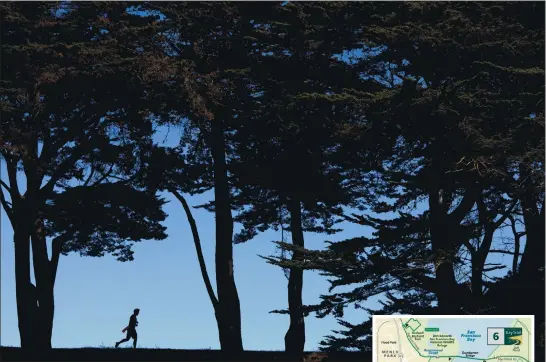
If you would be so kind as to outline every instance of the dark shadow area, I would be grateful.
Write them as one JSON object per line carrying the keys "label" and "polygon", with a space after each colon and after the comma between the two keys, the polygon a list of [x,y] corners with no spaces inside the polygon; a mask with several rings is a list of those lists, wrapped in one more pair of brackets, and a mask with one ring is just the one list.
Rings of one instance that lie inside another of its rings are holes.
{"label": "dark shadow area", "polygon": [[53,349],[47,352],[28,352],[16,347],[1,347],[1,361],[8,361],[130,361],[247,361],[259,362],[264,361],[294,361],[315,362],[326,361],[330,362],[345,361],[372,362],[371,352],[342,352],[320,353],[308,352],[301,355],[288,354],[284,352],[258,351],[247,351],[240,353],[227,353],[216,350],[181,350],[159,349],[134,349],[130,348],[118,349],[83,348],[77,349]]}

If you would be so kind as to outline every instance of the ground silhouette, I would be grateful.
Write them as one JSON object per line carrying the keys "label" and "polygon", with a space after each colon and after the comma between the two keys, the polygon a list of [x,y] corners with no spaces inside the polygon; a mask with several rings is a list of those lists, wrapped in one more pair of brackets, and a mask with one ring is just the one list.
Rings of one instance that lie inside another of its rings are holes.
{"label": "ground silhouette", "polygon": [[279,351],[248,351],[237,353],[228,353],[217,350],[185,350],[169,349],[97,348],[79,348],[73,349],[55,348],[46,352],[26,351],[16,347],[0,347],[1,361],[115,361],[122,361],[126,360],[137,361],[239,361],[270,362],[277,361],[290,362],[294,361],[311,362],[336,362],[349,361],[372,362],[371,352],[332,352],[326,353],[306,352],[302,354],[290,354]]}

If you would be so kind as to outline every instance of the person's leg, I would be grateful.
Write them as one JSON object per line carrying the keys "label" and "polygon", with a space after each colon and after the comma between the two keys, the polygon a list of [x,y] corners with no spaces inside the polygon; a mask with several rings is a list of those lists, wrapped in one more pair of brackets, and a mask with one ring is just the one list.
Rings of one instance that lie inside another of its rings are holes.
{"label": "person's leg", "polygon": [[123,339],[118,342],[116,342],[116,348],[120,345],[118,344],[124,343],[130,340],[130,338],[128,335],[127,337]]}
{"label": "person's leg", "polygon": [[133,334],[133,348],[136,348],[137,344],[137,335],[136,330]]}

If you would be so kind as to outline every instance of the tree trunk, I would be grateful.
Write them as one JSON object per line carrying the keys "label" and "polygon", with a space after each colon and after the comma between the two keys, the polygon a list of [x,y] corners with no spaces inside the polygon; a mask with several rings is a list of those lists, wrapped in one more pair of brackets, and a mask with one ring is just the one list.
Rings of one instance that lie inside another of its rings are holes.
{"label": "tree trunk", "polygon": [[457,291],[460,289],[456,281],[454,270],[454,266],[452,262],[447,259],[442,261],[438,260],[438,265],[436,269],[436,277],[438,306],[441,314],[460,314],[462,305],[461,304],[462,295],[457,295]]}
{"label": "tree trunk", "polygon": [[[544,266],[545,262],[544,258],[545,250],[545,227],[544,218],[538,215],[528,211],[523,211],[526,234],[526,242],[519,269],[519,273],[523,276],[535,277],[540,274],[544,278]],[[525,203],[522,203],[524,209],[526,208]]]}
{"label": "tree trunk", "polygon": [[[37,349],[40,339],[40,334],[38,331],[40,325],[38,305],[38,293],[37,288],[31,283],[30,262],[30,250],[31,240],[34,230],[34,225],[33,223],[36,219],[36,206],[35,191],[36,178],[32,175],[27,178],[27,191],[23,198],[19,191],[16,178],[17,172],[17,161],[13,160],[8,157],[6,161],[10,183],[10,195],[12,202],[12,208],[8,212],[14,233],[15,266],[16,294],[19,333],[20,333],[21,348],[26,349]],[[33,171],[36,172],[36,167],[33,167]],[[35,269],[36,274],[36,265],[34,265]]]}
{"label": "tree trunk", "polygon": [[37,162],[38,154],[38,142],[36,138],[33,142],[29,143],[28,156],[23,158],[23,164],[27,182],[27,190],[25,194],[26,213],[31,229],[31,239],[33,266],[36,285],[36,297],[37,301],[36,322],[34,326],[34,349],[51,349],[51,342],[53,326],[54,308],[54,276],[51,263],[48,257],[46,238],[46,233],[44,229],[44,216],[39,206],[46,200],[39,194],[41,182],[43,178],[40,174]]}
{"label": "tree trunk", "polygon": [[[303,285],[303,269],[298,267],[291,267],[288,285],[288,305],[290,317],[290,325],[285,337],[285,351],[290,353],[299,354],[304,352],[305,338],[305,327],[303,309],[302,293]],[[299,248],[304,248],[304,238],[302,228],[302,223],[301,206],[300,201],[296,198],[292,198],[289,202],[288,206],[291,217],[291,223],[292,241],[293,245]],[[295,250],[292,256],[292,261],[301,261],[303,257],[303,251]]]}
{"label": "tree trunk", "polygon": [[435,293],[437,297],[438,306],[440,314],[460,314],[461,310],[462,298],[454,295],[459,288],[458,284],[455,277],[453,260],[456,252],[456,247],[453,241],[453,235],[451,235],[454,231],[449,228],[450,223],[448,219],[448,208],[443,199],[444,190],[439,189],[429,193],[429,205],[431,221],[431,237],[432,251],[434,256],[436,289]]}
{"label": "tree trunk", "polygon": [[35,296],[35,291],[30,278],[30,235],[25,229],[24,224],[19,224],[19,226],[14,225],[15,270],[16,286],[16,296],[19,332],[20,334],[21,348],[26,349],[30,349],[34,347],[34,338],[33,336],[34,326],[37,310],[37,302]]}
{"label": "tree trunk", "polygon": [[170,189],[170,191],[181,203],[185,211],[192,233],[202,277],[204,281],[206,288],[208,294],[216,314],[218,311],[218,301],[216,297],[212,286],[210,280],[203,254],[199,235],[197,227],[195,220],[192,215],[191,210],[188,204],[183,196],[174,189]]}
{"label": "tree trunk", "polygon": [[53,287],[42,286],[37,292],[37,296],[39,303],[36,331],[35,337],[36,349],[51,349],[52,347],[51,343],[53,327],[54,313],[54,296]]}
{"label": "tree trunk", "polygon": [[545,262],[544,258],[545,250],[545,233],[544,204],[539,210],[538,201],[538,196],[536,191],[536,187],[531,180],[530,172],[524,165],[520,165],[520,175],[524,183],[521,198],[521,204],[525,226],[526,236],[526,243],[519,269],[519,274],[524,278],[535,278],[539,275],[544,279],[544,266]]}
{"label": "tree trunk", "polygon": [[[476,312],[483,307],[484,296],[483,291],[483,275],[486,261],[490,251],[493,240],[494,234],[498,227],[502,224],[508,215],[502,217],[498,221],[494,222],[494,216],[490,214],[481,195],[477,200],[478,214],[478,218],[484,229],[484,234],[480,244],[471,254],[471,263],[472,267],[471,282],[472,290],[471,307],[473,312]],[[511,207],[506,211],[511,213]]]}
{"label": "tree trunk", "polygon": [[234,276],[233,263],[233,220],[231,212],[230,194],[225,155],[225,143],[223,125],[220,119],[211,120],[212,126],[212,138],[211,151],[213,159],[216,226],[216,253],[215,257],[218,301],[218,310],[216,314],[222,351],[236,352],[243,351],[241,328],[241,319],[240,304]]}
{"label": "tree trunk", "polygon": [[[529,192],[522,199],[523,216],[525,225],[526,239],[524,251],[522,255],[521,260],[516,277],[516,281],[519,286],[521,291],[518,295],[535,295],[531,298],[526,298],[526,306],[525,310],[531,314],[535,315],[535,325],[537,330],[544,327],[545,319],[545,313],[544,306],[546,302],[544,293],[539,291],[543,290],[545,281],[545,261],[544,257],[545,251],[545,223],[543,211],[543,206],[539,212],[536,200]],[[544,354],[544,349],[539,347],[540,343],[544,343],[544,340],[540,333],[535,333],[535,342],[537,346],[538,356],[543,358]]]}
{"label": "tree trunk", "polygon": [[52,336],[54,313],[54,275],[52,269],[52,264],[48,259],[45,235],[43,229],[43,222],[39,218],[36,222],[34,231],[31,238],[32,242],[33,259],[38,305],[35,329],[35,336],[36,348],[45,349],[50,349]]}
{"label": "tree trunk", "polygon": [[[52,260],[48,260],[46,242],[40,219],[33,227],[29,221],[33,218],[33,213],[23,213],[25,220],[15,223],[14,228],[16,287],[17,308],[21,343],[21,347],[27,349],[50,349],[53,329],[54,309],[54,285],[60,252],[62,237],[54,241]],[[36,286],[30,282],[30,245],[32,245],[32,255]],[[28,207],[25,206],[24,210],[28,211]]]}
{"label": "tree trunk", "polygon": [[478,309],[481,305],[483,297],[483,269],[484,261],[479,257],[474,257],[473,255],[471,264],[472,264],[471,284],[472,286],[472,298]]}

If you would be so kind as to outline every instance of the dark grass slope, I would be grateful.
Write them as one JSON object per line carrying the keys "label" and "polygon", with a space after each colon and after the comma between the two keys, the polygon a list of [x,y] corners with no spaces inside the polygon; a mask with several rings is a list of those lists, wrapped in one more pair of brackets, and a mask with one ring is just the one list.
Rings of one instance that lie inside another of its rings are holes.
{"label": "dark grass slope", "polygon": [[238,354],[230,354],[215,350],[187,350],[165,349],[139,349],[123,348],[117,349],[101,348],[55,349],[47,352],[25,351],[16,347],[0,347],[0,361],[7,361],[185,361],[191,362],[204,361],[233,361],[266,362],[280,361],[287,362],[303,361],[308,362],[341,362],[345,361],[372,362],[371,353],[353,352],[343,352],[321,353],[306,352],[303,356],[290,355],[284,352],[260,351],[248,351]]}

